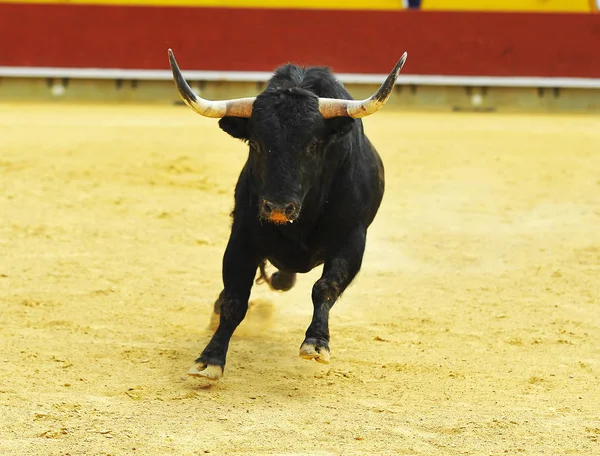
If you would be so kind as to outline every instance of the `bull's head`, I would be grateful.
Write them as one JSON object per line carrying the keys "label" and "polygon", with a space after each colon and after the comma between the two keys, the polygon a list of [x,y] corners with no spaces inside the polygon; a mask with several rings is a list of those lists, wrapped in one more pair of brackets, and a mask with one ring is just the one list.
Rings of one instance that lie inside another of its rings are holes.
{"label": "bull's head", "polygon": [[255,181],[259,204],[259,217],[275,224],[291,223],[298,217],[304,199],[315,182],[320,180],[327,146],[350,131],[355,119],[373,114],[383,106],[390,96],[396,79],[402,68],[407,57],[405,52],[376,94],[364,100],[349,100],[319,97],[305,89],[296,87],[267,90],[255,97],[218,101],[211,101],[198,97],[187,84],[172,53],[169,49],[170,64],[177,87],[183,100],[192,110],[204,116],[221,119],[219,123],[221,128],[232,136],[247,141],[250,146],[251,170]]}

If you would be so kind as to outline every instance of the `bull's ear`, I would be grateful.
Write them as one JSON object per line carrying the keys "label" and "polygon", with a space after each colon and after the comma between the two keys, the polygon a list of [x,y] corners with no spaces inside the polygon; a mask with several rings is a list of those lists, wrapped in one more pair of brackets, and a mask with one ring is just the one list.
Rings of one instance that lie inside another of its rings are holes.
{"label": "bull's ear", "polygon": [[249,136],[248,131],[248,124],[249,120],[248,118],[234,117],[227,116],[220,119],[219,121],[219,125],[221,129],[230,135],[235,138],[244,140],[248,140]]}
{"label": "bull's ear", "polygon": [[333,117],[335,118],[326,119],[325,124],[328,131],[328,135],[334,139],[338,139],[344,136],[349,133],[352,129],[356,120],[350,117]]}

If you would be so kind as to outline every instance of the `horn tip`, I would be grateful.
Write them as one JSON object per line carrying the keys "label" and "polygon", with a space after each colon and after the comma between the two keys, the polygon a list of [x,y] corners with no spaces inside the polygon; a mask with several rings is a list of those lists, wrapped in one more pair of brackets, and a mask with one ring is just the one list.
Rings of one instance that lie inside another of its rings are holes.
{"label": "horn tip", "polygon": [[405,63],[407,58],[407,52],[404,52],[397,63],[392,72],[392,75],[394,75],[394,78],[397,78]]}
{"label": "horn tip", "polygon": [[402,55],[400,59],[400,63],[403,65],[407,59],[408,54],[407,54],[406,50]]}
{"label": "horn tip", "polygon": [[178,67],[173,51],[169,48],[168,50],[168,54],[169,60],[172,70],[175,70],[175,68],[179,68]]}

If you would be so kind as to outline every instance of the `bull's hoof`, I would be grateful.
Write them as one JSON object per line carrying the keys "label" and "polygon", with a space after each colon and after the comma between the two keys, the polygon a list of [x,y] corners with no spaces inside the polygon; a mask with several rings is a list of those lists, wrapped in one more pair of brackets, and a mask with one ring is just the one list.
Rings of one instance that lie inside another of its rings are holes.
{"label": "bull's hoof", "polygon": [[300,357],[309,360],[313,359],[320,363],[327,364],[330,362],[330,351],[327,345],[322,343],[318,343],[315,339],[307,339],[300,348]]}
{"label": "bull's hoof", "polygon": [[198,377],[203,377],[215,381],[219,380],[223,375],[223,368],[218,365],[209,365],[199,362],[201,363],[196,363],[189,369],[188,374],[189,376]]}

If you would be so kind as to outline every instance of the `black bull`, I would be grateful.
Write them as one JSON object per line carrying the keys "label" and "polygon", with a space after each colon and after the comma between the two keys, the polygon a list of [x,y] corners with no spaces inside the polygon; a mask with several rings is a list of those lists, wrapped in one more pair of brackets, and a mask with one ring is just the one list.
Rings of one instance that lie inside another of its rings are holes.
{"label": "black bull", "polygon": [[[367,100],[355,101],[327,68],[316,67],[304,68],[289,64],[277,69],[263,92],[254,98],[212,102],[194,95],[181,74],[171,51],[169,52],[174,77],[183,100],[195,111],[205,116],[221,118],[219,125],[228,134],[249,143],[249,156],[236,184],[231,234],[224,254],[222,273],[224,286],[213,310],[219,315],[219,324],[211,340],[190,370],[189,375],[218,379],[223,375],[230,338],[247,313],[250,293],[257,273],[275,289],[285,291],[294,285],[297,273],[305,273],[323,264],[322,275],[312,288],[313,317],[300,348],[300,357],[328,364],[330,356],[329,311],[360,270],[365,247],[367,230],[377,214],[384,192],[384,168],[379,155],[364,133],[361,117],[372,114],[386,102],[406,57],[405,53],[379,91]],[[266,260],[279,270],[269,278],[265,273]]]}

